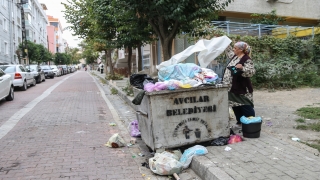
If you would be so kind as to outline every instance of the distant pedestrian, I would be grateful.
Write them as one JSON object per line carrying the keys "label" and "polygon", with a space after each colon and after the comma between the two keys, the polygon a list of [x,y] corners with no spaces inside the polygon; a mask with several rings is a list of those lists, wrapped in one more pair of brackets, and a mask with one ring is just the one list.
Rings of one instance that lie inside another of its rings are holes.
{"label": "distant pedestrian", "polygon": [[227,67],[224,73],[223,78],[224,83],[231,84],[231,86],[228,93],[229,105],[233,110],[235,114],[237,122],[234,128],[242,128],[240,118],[243,116],[247,117],[251,116],[255,116],[255,113],[253,101],[253,89],[252,84],[250,79],[255,73],[254,64],[250,56],[251,52],[251,48],[247,43],[243,42],[236,42],[233,48],[230,45],[226,50],[227,57],[231,59],[227,66]]}
{"label": "distant pedestrian", "polygon": [[101,74],[103,74],[104,68],[104,66],[101,62],[100,69]]}

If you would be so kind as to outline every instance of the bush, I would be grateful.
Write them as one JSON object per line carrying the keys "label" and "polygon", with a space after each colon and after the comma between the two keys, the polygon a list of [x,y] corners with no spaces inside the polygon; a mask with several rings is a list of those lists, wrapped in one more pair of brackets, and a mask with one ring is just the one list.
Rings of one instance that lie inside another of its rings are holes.
{"label": "bush", "polygon": [[119,75],[121,74],[110,75],[112,74],[107,74],[106,77],[107,80],[123,80],[123,76]]}

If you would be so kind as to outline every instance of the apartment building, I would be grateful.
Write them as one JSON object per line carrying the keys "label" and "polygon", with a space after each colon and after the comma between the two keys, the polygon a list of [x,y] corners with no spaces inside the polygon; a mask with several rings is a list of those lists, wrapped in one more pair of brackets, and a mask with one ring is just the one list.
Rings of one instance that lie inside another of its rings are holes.
{"label": "apartment building", "polygon": [[49,50],[53,53],[61,53],[65,52],[66,41],[62,38],[63,30],[60,22],[58,18],[54,18],[53,16],[47,15],[49,23],[47,27],[48,32],[49,46]]}
{"label": "apartment building", "polygon": [[16,64],[20,63],[19,61],[18,54],[15,52],[19,51],[19,45],[23,42],[22,35],[22,27],[21,8],[23,8],[25,24],[26,39],[35,43],[40,44],[47,48],[48,47],[47,38],[47,31],[46,27],[48,22],[47,17],[44,11],[47,7],[43,4],[39,4],[38,0],[23,0],[23,4],[21,0],[0,0],[0,60],[0,64]]}
{"label": "apartment building", "polygon": [[21,21],[21,15],[20,6],[18,3],[21,1],[13,0],[0,0],[0,64],[12,64],[19,63],[18,57],[17,57],[16,53],[15,53],[18,48],[18,47],[22,40]]}
{"label": "apartment building", "polygon": [[47,36],[47,28],[48,20],[45,12],[46,8],[45,4],[41,4],[36,0],[25,0],[28,2],[25,4],[23,4],[25,18],[26,32],[26,36],[27,40],[31,41],[37,44],[41,44],[45,47],[47,48],[48,47]]}

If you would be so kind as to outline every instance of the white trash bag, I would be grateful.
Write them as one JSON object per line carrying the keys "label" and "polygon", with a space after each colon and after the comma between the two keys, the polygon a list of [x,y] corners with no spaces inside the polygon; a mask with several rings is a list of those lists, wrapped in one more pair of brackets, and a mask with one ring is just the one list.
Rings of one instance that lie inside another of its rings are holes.
{"label": "white trash bag", "polygon": [[168,152],[165,151],[161,153],[156,153],[154,157],[149,159],[149,166],[151,170],[152,171],[157,174],[162,175],[172,175],[175,173],[179,174],[182,170],[182,165],[179,161],[179,157],[175,154]]}
{"label": "white trash bag", "polygon": [[116,148],[123,147],[125,146],[125,142],[121,136],[117,133],[113,135],[109,138],[109,140],[105,145],[108,147]]}

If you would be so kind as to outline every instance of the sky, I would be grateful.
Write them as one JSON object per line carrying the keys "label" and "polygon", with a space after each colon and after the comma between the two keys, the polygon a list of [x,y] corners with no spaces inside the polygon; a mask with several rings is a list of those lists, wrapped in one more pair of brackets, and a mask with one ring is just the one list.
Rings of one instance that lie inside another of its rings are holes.
{"label": "sky", "polygon": [[[64,10],[64,6],[60,2],[67,3],[67,0],[37,0],[40,2],[38,3],[43,3],[46,5],[48,10],[45,11],[47,15],[51,15],[52,16],[55,18],[59,18],[61,24],[63,29],[64,28],[69,26],[72,24],[67,24],[65,19],[64,16],[63,18],[64,14],[62,11]],[[63,31],[63,36],[62,34],[63,39],[66,39],[69,46],[70,47],[77,47],[81,40],[77,37],[72,35],[72,33],[70,30],[67,30]]]}

